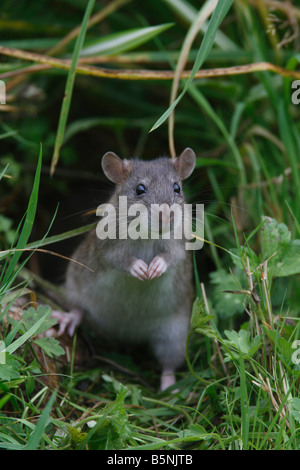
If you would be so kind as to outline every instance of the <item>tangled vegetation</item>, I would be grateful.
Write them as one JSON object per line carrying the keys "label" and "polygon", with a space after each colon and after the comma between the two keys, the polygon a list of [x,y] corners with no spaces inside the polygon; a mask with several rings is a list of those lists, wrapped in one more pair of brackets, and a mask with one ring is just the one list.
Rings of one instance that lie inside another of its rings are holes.
{"label": "tangled vegetation", "polygon": [[[80,0],[4,2],[1,6],[0,55],[0,79],[7,95],[1,100],[0,209],[0,447],[7,449],[77,449],[186,450],[247,449],[251,450],[300,449],[299,351],[300,271],[300,98],[300,38],[299,31],[300,9],[296,2],[269,0],[208,0],[201,5],[195,0],[114,0],[110,1]],[[45,333],[56,326],[50,311],[64,305],[60,286],[66,264],[79,237],[94,225],[94,211],[111,190],[100,170],[100,157],[109,149],[124,157],[137,155],[147,160],[162,154],[175,155],[189,145],[197,155],[196,170],[185,186],[189,202],[205,204],[205,244],[194,257],[196,295],[186,353],[187,363],[179,372],[175,390],[157,391],[159,372],[147,355],[88,349],[87,332],[79,331],[73,339],[51,337]]]}

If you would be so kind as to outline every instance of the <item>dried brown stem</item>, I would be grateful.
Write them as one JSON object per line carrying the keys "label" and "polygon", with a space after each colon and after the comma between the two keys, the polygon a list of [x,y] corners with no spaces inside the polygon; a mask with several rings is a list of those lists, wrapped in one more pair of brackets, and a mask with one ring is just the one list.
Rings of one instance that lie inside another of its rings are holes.
{"label": "dried brown stem", "polygon": [[[111,78],[123,80],[172,80],[174,77],[174,72],[169,70],[163,70],[159,71],[155,70],[137,69],[138,70],[124,69],[120,70],[116,69],[107,69],[98,67],[78,65],[76,69],[77,73],[104,78]],[[265,71],[270,71],[291,78],[300,79],[300,72],[286,69],[269,62],[258,62],[256,63],[229,67],[208,69],[201,70],[196,73],[195,78],[204,78],[226,76],[237,75]],[[8,56],[48,65],[50,67],[68,70],[72,61],[65,59],[59,59],[44,55],[17,49],[4,47],[0,46],[0,54]],[[187,78],[191,75],[191,70],[182,71],[181,78]],[[24,72],[24,68],[20,70],[23,72],[18,71],[14,71],[16,75]],[[4,79],[7,72],[0,75],[0,79]],[[27,72],[32,72],[32,70],[27,68]]]}

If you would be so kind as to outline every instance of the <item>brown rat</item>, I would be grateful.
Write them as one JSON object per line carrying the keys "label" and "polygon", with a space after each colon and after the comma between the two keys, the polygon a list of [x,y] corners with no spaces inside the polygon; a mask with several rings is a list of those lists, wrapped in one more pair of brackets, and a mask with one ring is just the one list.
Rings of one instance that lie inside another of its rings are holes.
{"label": "brown rat", "polygon": [[[181,182],[192,174],[195,164],[195,153],[188,148],[178,157],[173,159],[165,157],[150,161],[133,160],[122,160],[112,152],[106,153],[102,159],[102,167],[107,178],[117,185],[108,203],[117,216],[117,225],[112,227],[119,229],[121,219],[119,206],[120,196],[125,196],[129,208],[133,204],[140,204],[147,209],[147,219],[149,226],[138,239],[122,238],[119,230],[115,239],[105,238],[100,226],[90,232],[74,253],[74,259],[91,268],[93,272],[75,263],[70,263],[67,270],[65,286],[68,299],[73,307],[72,311],[64,317],[57,315],[60,322],[60,333],[66,329],[73,334],[83,315],[87,315],[99,332],[99,339],[102,335],[116,341],[134,343],[149,343],[162,369],[161,382],[160,386],[162,390],[175,383],[175,369],[184,362],[186,340],[189,329],[189,321],[193,298],[192,262],[190,251],[185,250],[185,238],[175,239],[172,235],[175,223],[173,214],[162,209],[175,203],[183,207],[185,200]],[[151,226],[150,208],[152,204],[161,205],[155,239],[148,238]],[[171,227],[168,238],[163,238],[163,225]],[[133,219],[129,216],[124,225],[127,229]],[[106,222],[110,221],[108,214]]]}

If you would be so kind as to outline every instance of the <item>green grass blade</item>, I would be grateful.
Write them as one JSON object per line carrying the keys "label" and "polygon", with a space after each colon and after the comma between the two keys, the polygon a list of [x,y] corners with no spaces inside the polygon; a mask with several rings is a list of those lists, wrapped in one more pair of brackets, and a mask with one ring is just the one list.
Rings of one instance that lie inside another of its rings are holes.
{"label": "green grass blade", "polygon": [[299,173],[298,162],[299,148],[296,136],[298,132],[294,122],[291,119],[288,110],[285,106],[284,100],[280,100],[279,104],[278,115],[279,128],[282,141],[284,144],[291,167],[295,190],[295,199],[296,203],[295,208],[296,208],[295,215],[297,220],[299,220],[300,212],[300,194],[299,190],[300,184],[300,177]]}
{"label": "green grass blade", "polygon": [[80,56],[86,56],[106,54],[114,55],[133,49],[150,40],[162,32],[170,28],[174,24],[170,23],[160,25],[142,28],[134,29],[107,36],[93,43],[82,49]]}
{"label": "green grass blade", "polygon": [[43,411],[40,417],[34,430],[29,439],[27,444],[25,445],[24,450],[37,450],[37,449],[42,438],[43,433],[48,423],[50,415],[51,409],[53,405],[56,398],[56,391],[54,391],[50,398],[50,399]]}
{"label": "green grass blade", "polygon": [[299,378],[295,377],[292,384],[286,393],[282,398],[282,399],[281,403],[280,403],[277,411],[269,425],[267,430],[263,437],[263,438],[260,444],[260,448],[257,450],[264,450],[266,442],[268,441],[270,435],[273,431],[275,426],[276,426],[276,423],[280,421],[281,417],[280,415],[290,396],[291,392],[294,388],[295,384],[298,379]]}
{"label": "green grass blade", "polygon": [[[35,217],[37,205],[40,179],[41,168],[42,162],[42,147],[41,145],[39,156],[33,187],[29,201],[27,210],[23,226],[18,242],[17,241],[16,249],[21,249],[25,248],[31,232]],[[7,270],[6,271],[2,282],[2,286],[5,286],[9,281],[17,264],[22,253],[21,251],[15,251],[12,257]]]}
{"label": "green grass blade", "polygon": [[60,234],[54,235],[31,243],[26,246],[26,248],[31,249],[33,249],[45,246],[51,244],[59,242],[77,236],[81,235],[91,230],[96,228],[97,223],[96,222],[64,232]]}
{"label": "green grass blade", "polygon": [[9,164],[7,164],[1,172],[0,175],[0,182],[3,177],[4,177],[9,166]]}
{"label": "green grass blade", "polygon": [[218,29],[220,25],[227,13],[232,3],[232,0],[223,0],[219,1],[214,11],[210,21],[206,32],[197,55],[196,60],[192,69],[190,76],[186,82],[182,92],[167,110],[156,122],[151,129],[150,132],[156,129],[166,120],[177,105],[183,97],[189,88],[195,75],[202,65],[207,57],[213,45],[214,39],[216,35]]}
{"label": "green grass blade", "polygon": [[208,101],[200,91],[194,85],[190,85],[189,92],[196,102],[207,114],[213,121],[222,133],[235,159],[237,168],[238,168],[240,174],[241,184],[246,185],[246,174],[243,162],[243,160],[235,140],[227,129],[224,123],[220,118]]}
{"label": "green grass blade", "polygon": [[242,353],[240,353],[239,363],[240,369],[240,390],[241,412],[241,427],[243,446],[243,450],[248,450],[249,424],[249,402],[247,394],[247,387],[246,378],[245,365]]}
{"label": "green grass blade", "polygon": [[78,62],[80,54],[84,41],[89,19],[95,3],[95,0],[89,0],[84,16],[80,32],[76,41],[74,51],[70,68],[68,73],[66,85],[64,98],[62,104],[59,121],[55,144],[54,151],[51,164],[51,176],[54,172],[59,159],[61,145],[62,145],[64,137],[65,129],[69,112],[76,73],[76,69]]}
{"label": "green grass blade", "polygon": [[300,224],[296,218],[296,217],[291,207],[287,201],[285,201],[285,205],[286,204],[291,215],[293,219],[295,226],[295,228],[298,234],[299,237],[300,233]]}
{"label": "green grass blade", "polygon": [[178,15],[185,20],[191,22],[193,22],[194,19],[196,14],[197,14],[197,10],[188,2],[184,0],[163,0],[163,2],[167,4],[171,9],[175,11],[177,15]]}
{"label": "green grass blade", "polygon": [[11,354],[14,352],[21,346],[32,336],[33,336],[40,326],[49,315],[49,310],[31,327],[21,336],[15,341],[8,346],[7,345],[6,351]]}
{"label": "green grass blade", "polygon": [[197,267],[195,251],[193,251],[193,261],[194,273],[195,279],[196,293],[198,298],[201,298],[201,289],[199,275]]}
{"label": "green grass blade", "polygon": [[[180,18],[192,24],[197,14],[197,9],[193,7],[190,3],[184,0],[163,0]],[[236,44],[227,36],[221,31],[217,31],[214,41],[217,46],[223,51],[229,51],[232,53],[233,50],[239,51],[240,50]],[[201,27],[201,30],[204,34],[206,31],[208,26],[208,22],[206,20]]]}

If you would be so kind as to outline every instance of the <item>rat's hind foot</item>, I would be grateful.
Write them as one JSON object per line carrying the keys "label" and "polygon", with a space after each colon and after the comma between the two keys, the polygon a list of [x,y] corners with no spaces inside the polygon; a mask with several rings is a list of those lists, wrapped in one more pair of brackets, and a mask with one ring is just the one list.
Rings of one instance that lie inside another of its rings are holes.
{"label": "rat's hind foot", "polygon": [[160,385],[160,390],[163,391],[174,384],[176,381],[174,370],[169,369],[165,369],[162,371]]}
{"label": "rat's hind foot", "polygon": [[60,336],[64,334],[66,330],[70,337],[72,337],[77,327],[80,323],[82,319],[83,313],[80,309],[73,309],[69,312],[66,312],[55,310],[52,311],[51,317],[57,319],[59,328],[57,335]]}

